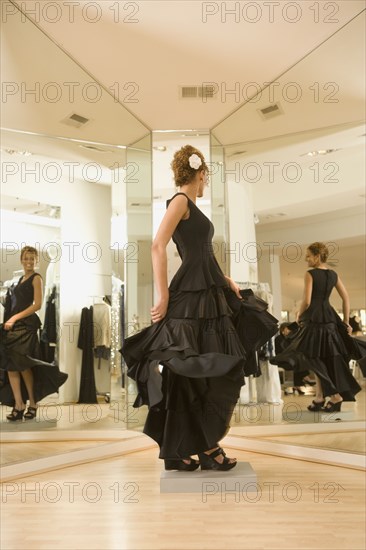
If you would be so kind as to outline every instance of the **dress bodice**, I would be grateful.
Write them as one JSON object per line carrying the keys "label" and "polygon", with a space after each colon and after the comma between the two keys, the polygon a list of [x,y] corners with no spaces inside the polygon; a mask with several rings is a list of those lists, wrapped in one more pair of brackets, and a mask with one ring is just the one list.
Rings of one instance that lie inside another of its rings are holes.
{"label": "dress bodice", "polygon": [[189,291],[206,289],[212,286],[228,286],[224,275],[218,264],[213,251],[212,240],[214,233],[214,227],[212,223],[202,212],[189,197],[183,193],[178,193],[166,202],[168,206],[175,196],[182,194],[187,197],[190,213],[189,218],[180,221],[175,230],[172,237],[182,261],[181,265],[172,280],[169,288],[172,290],[185,290]]}
{"label": "dress bodice", "polygon": [[[33,304],[34,300],[34,290],[32,282],[35,276],[40,276],[39,273],[35,273],[23,282],[21,276],[16,285],[15,284],[10,287],[7,294],[4,315],[4,322],[14,315],[24,310]],[[39,324],[38,314],[34,313],[22,319],[21,322],[27,324]],[[17,321],[18,325],[20,321]]]}
{"label": "dress bodice", "polygon": [[304,313],[301,318],[303,320],[309,320],[320,323],[329,322],[333,322],[337,314],[330,304],[329,298],[333,289],[337,283],[338,277],[336,272],[330,269],[322,269],[316,268],[308,271],[312,278],[313,282],[311,300],[309,307]]}

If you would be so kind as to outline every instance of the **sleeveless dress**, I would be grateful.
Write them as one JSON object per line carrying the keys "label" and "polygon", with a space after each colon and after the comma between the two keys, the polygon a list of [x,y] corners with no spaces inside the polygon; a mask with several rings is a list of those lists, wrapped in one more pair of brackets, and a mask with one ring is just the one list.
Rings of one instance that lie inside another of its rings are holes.
{"label": "sleeveless dress", "polygon": [[302,315],[299,320],[300,327],[285,350],[271,359],[271,363],[277,364],[286,363],[290,364],[296,372],[308,369],[313,371],[320,378],[324,397],[338,393],[342,396],[344,401],[355,401],[355,395],[362,389],[352,375],[349,366],[349,360],[356,355],[360,357],[362,353],[360,349],[356,352],[356,344],[353,338],[348,335],[346,327],[337,313],[330,304],[329,297],[338,280],[338,275],[334,270],[316,268],[308,271],[313,279],[311,302],[308,308]]}
{"label": "sleeveless dress", "polygon": [[243,292],[243,300],[239,299],[229,287],[213,253],[212,240],[214,231],[213,224],[184,193],[178,193],[168,203],[180,194],[187,197],[190,214],[188,219],[179,222],[173,235],[182,263],[169,285],[169,302],[166,317],[126,339],[121,352],[128,367],[128,376],[137,382],[138,394],[134,407],[147,405],[149,409],[145,425],[144,432],[157,442],[160,448],[160,458],[183,458],[212,448],[227,434],[232,413],[238,399],[245,375],[252,374],[246,370],[248,356],[270,339],[278,330],[277,320],[266,311],[267,304],[254,296],[252,292]]}
{"label": "sleeveless dress", "polygon": [[[57,365],[44,362],[40,360],[40,345],[38,335],[41,324],[38,314],[34,313],[15,322],[12,330],[6,330],[0,324],[0,366],[1,372],[0,401],[3,405],[14,406],[14,399],[7,375],[7,371],[16,371],[20,372],[29,368],[33,368],[34,380],[34,392],[35,400],[38,401],[50,394],[57,392],[59,387],[66,381],[68,375],[60,371]],[[4,323],[11,317],[33,304],[34,298],[33,278],[40,275],[35,273],[22,283],[22,276],[16,285],[11,287],[8,291],[6,298],[4,316]],[[21,377],[21,387],[24,402],[28,399],[28,393]]]}

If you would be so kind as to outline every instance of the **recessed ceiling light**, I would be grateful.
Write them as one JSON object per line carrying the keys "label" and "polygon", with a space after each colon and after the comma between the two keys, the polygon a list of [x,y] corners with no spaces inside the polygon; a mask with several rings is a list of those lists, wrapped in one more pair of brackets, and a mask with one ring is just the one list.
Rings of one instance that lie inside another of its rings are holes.
{"label": "recessed ceiling light", "polygon": [[14,154],[18,155],[27,156],[32,156],[30,155],[34,154],[28,151],[19,150],[11,149],[3,149],[3,151],[10,155],[14,155]]}
{"label": "recessed ceiling light", "polygon": [[325,149],[321,150],[317,150],[306,153],[301,155],[302,156],[308,156],[312,157],[320,155],[324,155],[332,153],[339,150],[340,149]]}

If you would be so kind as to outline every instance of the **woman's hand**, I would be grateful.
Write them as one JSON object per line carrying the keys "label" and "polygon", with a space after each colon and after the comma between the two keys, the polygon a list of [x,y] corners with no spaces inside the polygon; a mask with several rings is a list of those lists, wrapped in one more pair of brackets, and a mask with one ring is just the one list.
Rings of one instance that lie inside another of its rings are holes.
{"label": "woman's hand", "polygon": [[4,329],[9,331],[13,329],[15,322],[18,320],[16,316],[15,315],[11,317],[4,323]]}
{"label": "woman's hand", "polygon": [[225,276],[230,288],[236,295],[241,301],[242,297],[240,293],[240,288],[238,284],[236,284],[234,280],[229,277]]}
{"label": "woman's hand", "polygon": [[160,299],[151,309],[151,318],[154,324],[155,323],[161,321],[166,315],[166,311],[167,313],[169,299],[167,298]]}
{"label": "woman's hand", "polygon": [[345,327],[346,325],[347,332],[350,336],[352,334],[353,330],[351,326],[347,323],[344,323]]}

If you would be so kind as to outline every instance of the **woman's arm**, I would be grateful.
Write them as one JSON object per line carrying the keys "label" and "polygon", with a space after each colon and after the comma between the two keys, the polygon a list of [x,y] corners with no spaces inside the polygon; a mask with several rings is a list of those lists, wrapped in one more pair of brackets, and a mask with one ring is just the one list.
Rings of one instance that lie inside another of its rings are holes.
{"label": "woman's arm", "polygon": [[225,275],[225,279],[226,279],[231,290],[235,292],[236,296],[240,299],[242,299],[242,297],[240,293],[240,289],[239,285],[237,285],[233,279]]}
{"label": "woman's arm", "polygon": [[167,259],[166,248],[179,222],[187,211],[188,203],[188,198],[184,195],[177,195],[170,203],[158,230],[152,245],[152,260],[155,284],[159,297],[157,302],[151,309],[151,314],[153,322],[160,321],[165,315],[167,310],[169,298],[167,270]]}
{"label": "woman's arm", "polygon": [[339,277],[338,278],[335,287],[342,300],[343,317],[343,321],[347,328],[348,333],[352,333],[352,328],[349,324],[350,305],[348,292],[347,291],[344,285]]}
{"label": "woman's arm", "polygon": [[33,279],[32,284],[34,291],[34,303],[21,312],[17,313],[8,319],[8,320],[4,325],[5,330],[11,330],[15,322],[28,316],[34,313],[40,309],[42,304],[43,294],[42,284],[42,280],[40,276],[35,276]]}
{"label": "woman's arm", "polygon": [[301,316],[308,308],[311,302],[312,289],[312,285],[313,283],[311,274],[308,272],[305,273],[304,284],[304,289],[303,298],[300,307],[300,309],[297,315],[297,320],[296,318],[297,322]]}

